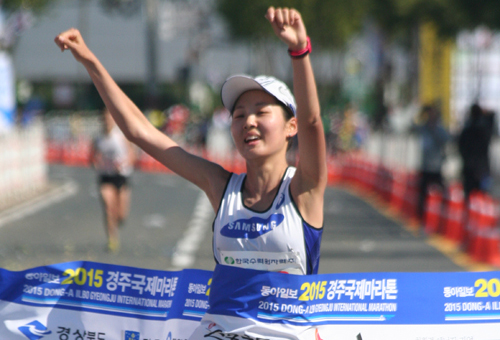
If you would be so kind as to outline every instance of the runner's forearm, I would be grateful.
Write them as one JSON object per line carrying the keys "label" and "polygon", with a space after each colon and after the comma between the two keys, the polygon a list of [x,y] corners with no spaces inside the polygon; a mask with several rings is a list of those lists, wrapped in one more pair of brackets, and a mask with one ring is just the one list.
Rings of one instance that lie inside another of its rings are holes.
{"label": "runner's forearm", "polygon": [[[116,83],[98,59],[95,57],[84,62],[83,63],[102,99],[112,115],[115,121],[128,139],[142,147],[143,147],[154,142],[150,135],[160,133],[160,132],[153,128],[145,116]],[[170,147],[177,145],[176,143],[168,139],[171,143]],[[165,141],[166,137],[161,139]]]}

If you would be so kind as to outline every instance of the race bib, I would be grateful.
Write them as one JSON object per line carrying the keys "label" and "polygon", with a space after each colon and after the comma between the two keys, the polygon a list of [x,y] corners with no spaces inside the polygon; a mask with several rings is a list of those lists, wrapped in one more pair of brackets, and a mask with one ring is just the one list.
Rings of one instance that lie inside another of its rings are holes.
{"label": "race bib", "polygon": [[294,252],[270,252],[248,251],[220,251],[221,260],[224,265],[256,270],[276,272],[285,272],[291,274],[305,275],[306,271],[302,266],[299,254]]}

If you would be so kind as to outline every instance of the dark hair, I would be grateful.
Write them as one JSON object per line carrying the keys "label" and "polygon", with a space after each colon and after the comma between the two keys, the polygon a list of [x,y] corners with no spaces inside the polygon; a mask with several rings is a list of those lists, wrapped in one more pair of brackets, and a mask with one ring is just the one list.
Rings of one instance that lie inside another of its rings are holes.
{"label": "dark hair", "polygon": [[480,104],[474,103],[470,108],[470,118],[474,120],[476,120],[480,118],[482,113],[482,108],[478,105]]}
{"label": "dark hair", "polygon": [[283,103],[280,101],[276,99],[276,103],[283,109],[285,116],[285,121],[287,121],[294,117],[295,116],[289,107],[288,107]]}
{"label": "dark hair", "polygon": [[[276,99],[276,102],[283,110],[284,117],[286,122],[288,122],[291,118],[295,117],[295,116],[291,110],[290,108],[289,108],[283,103]],[[294,143],[294,137],[290,137],[288,140],[287,151],[286,149],[287,153],[292,147]]]}
{"label": "dark hair", "polygon": [[426,106],[423,106],[421,111],[423,112],[421,113],[428,113],[433,111],[434,110],[433,106],[429,105],[424,105]]}

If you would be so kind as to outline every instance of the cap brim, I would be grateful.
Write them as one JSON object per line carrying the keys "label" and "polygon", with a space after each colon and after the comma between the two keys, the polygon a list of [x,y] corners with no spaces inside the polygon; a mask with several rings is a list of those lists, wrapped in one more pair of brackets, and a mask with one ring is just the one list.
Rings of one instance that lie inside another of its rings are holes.
{"label": "cap brim", "polygon": [[252,78],[248,76],[242,75],[237,75],[229,78],[225,81],[221,89],[221,99],[224,106],[227,109],[231,112],[233,111],[235,104],[238,98],[245,92],[252,90],[265,90],[259,83]]}

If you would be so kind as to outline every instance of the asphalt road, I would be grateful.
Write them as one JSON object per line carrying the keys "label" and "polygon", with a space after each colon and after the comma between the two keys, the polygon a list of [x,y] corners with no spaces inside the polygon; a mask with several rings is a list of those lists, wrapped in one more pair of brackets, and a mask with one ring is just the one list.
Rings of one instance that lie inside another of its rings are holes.
{"label": "asphalt road", "polygon": [[[50,166],[49,176],[54,188],[51,192],[10,210],[0,212],[0,267],[11,270],[20,270],[50,264],[72,261],[93,261],[147,268],[167,270],[186,268],[213,269],[211,230],[213,214],[203,193],[193,185],[174,175],[136,172],[132,180],[132,199],[130,216],[120,233],[122,249],[114,255],[107,252],[102,212],[97,191],[96,177],[92,169]],[[413,232],[377,209],[368,201],[341,188],[335,187],[327,190],[325,200],[325,224],[321,252],[320,273],[351,272],[431,272],[462,271],[467,270],[432,246],[425,235]]]}

